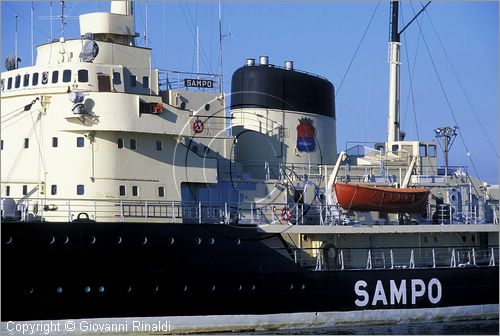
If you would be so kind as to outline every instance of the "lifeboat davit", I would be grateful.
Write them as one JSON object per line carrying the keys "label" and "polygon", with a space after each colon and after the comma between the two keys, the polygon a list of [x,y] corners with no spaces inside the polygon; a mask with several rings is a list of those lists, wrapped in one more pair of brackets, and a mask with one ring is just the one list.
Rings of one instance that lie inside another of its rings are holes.
{"label": "lifeboat davit", "polygon": [[376,187],[361,185],[336,183],[334,186],[338,201],[341,207],[346,210],[371,211],[379,211],[395,213],[424,213],[427,202],[429,190],[425,188],[394,188]]}

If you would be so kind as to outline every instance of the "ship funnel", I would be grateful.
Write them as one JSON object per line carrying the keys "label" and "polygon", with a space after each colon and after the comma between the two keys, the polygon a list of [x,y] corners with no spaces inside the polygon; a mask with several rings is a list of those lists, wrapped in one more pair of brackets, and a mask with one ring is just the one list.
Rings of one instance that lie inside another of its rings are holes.
{"label": "ship funnel", "polygon": [[294,69],[293,62],[294,61],[285,61],[284,64],[284,68],[287,70],[292,70]]}
{"label": "ship funnel", "polygon": [[255,59],[251,58],[247,58],[249,59],[246,59],[246,66],[254,66],[255,64]]}
{"label": "ship funnel", "polygon": [[263,66],[268,66],[269,64],[269,57],[267,56],[260,56],[259,59],[260,65]]}

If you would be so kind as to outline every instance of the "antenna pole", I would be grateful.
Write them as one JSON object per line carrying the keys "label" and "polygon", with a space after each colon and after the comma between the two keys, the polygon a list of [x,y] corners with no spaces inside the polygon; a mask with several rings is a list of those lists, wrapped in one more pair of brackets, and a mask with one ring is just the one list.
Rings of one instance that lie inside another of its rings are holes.
{"label": "antenna pole", "polygon": [[223,44],[222,25],[222,21],[221,4],[221,0],[218,1],[219,17],[219,50],[220,68],[219,89],[222,94],[223,91]]}
{"label": "antenna pole", "polygon": [[18,14],[16,11],[15,18],[15,64],[16,70],[18,67]]}
{"label": "antenna pole", "polygon": [[53,40],[53,10],[52,1],[50,1],[50,41],[48,42],[52,42]]}
{"label": "antenna pole", "polygon": [[31,51],[31,55],[32,65],[34,65],[34,4],[32,0],[31,5],[31,44],[32,48]]}
{"label": "antenna pole", "polygon": [[61,0],[61,32],[62,30],[61,34],[61,37],[64,37],[64,0]]}
{"label": "antenna pole", "polygon": [[146,0],[145,3],[145,37],[145,46],[147,49],[148,45],[148,37],[149,39],[148,32],[148,0]]}
{"label": "antenna pole", "polygon": [[199,58],[200,54],[199,56],[199,26],[196,26],[196,54],[197,68],[197,72],[198,76],[200,72]]}

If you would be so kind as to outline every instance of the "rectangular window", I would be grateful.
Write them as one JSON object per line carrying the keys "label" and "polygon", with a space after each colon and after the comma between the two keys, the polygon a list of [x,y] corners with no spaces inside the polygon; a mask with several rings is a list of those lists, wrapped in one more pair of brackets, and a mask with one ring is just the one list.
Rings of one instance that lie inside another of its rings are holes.
{"label": "rectangular window", "polygon": [[1,79],[1,90],[4,91],[5,89],[5,80],[3,79]]}
{"label": "rectangular window", "polygon": [[122,83],[121,80],[121,73],[119,72],[113,72],[113,84],[116,85],[120,85]]}
{"label": "rectangular window", "polygon": [[27,192],[28,188],[27,190],[27,185],[23,185],[22,188],[22,195],[27,195],[28,191]]}
{"label": "rectangular window", "polygon": [[15,88],[19,88],[20,87],[21,77],[22,76],[18,75],[15,78]]}
{"label": "rectangular window", "polygon": [[117,140],[117,144],[118,148],[122,148],[124,147],[124,143],[122,138],[118,138]]}
{"label": "rectangular window", "polygon": [[39,73],[35,72],[37,73],[33,73],[32,78],[32,86],[34,86],[38,85],[39,75]]}
{"label": "rectangular window", "polygon": [[57,185],[51,185],[51,195],[56,195],[57,193]]}
{"label": "rectangular window", "polygon": [[59,71],[55,70],[57,71],[53,71],[52,74],[52,78],[51,82],[53,83],[57,83],[58,81],[58,75]]}
{"label": "rectangular window", "polygon": [[0,140],[0,149],[3,150],[4,148],[4,140]]}
{"label": "rectangular window", "polygon": [[158,196],[160,197],[164,197],[165,195],[165,188],[163,187],[159,187],[158,190]]}
{"label": "rectangular window", "polygon": [[9,91],[12,87],[12,77],[9,77],[8,80],[7,88]]}
{"label": "rectangular window", "polygon": [[57,137],[53,137],[52,140],[52,147],[58,147],[58,139]]}
{"label": "rectangular window", "polygon": [[29,74],[25,74],[23,78],[23,87],[27,87],[29,84],[29,79],[30,75]]}
{"label": "rectangular window", "polygon": [[156,143],[156,149],[157,151],[161,151],[162,149],[162,142],[159,140],[157,140]]}
{"label": "rectangular window", "polygon": [[77,147],[84,147],[84,137],[77,137]]}
{"label": "rectangular window", "polygon": [[78,82],[80,82],[84,83],[88,82],[88,70],[84,69],[80,69],[79,71],[78,69]]}
{"label": "rectangular window", "polygon": [[64,70],[63,73],[63,82],[65,82],[66,83],[71,81],[71,70]]}
{"label": "rectangular window", "polygon": [[130,86],[132,87],[136,87],[137,85],[137,79],[135,75],[131,75],[130,78]]}
{"label": "rectangular window", "polygon": [[77,195],[84,195],[84,185],[80,185],[82,184],[78,185],[77,186]]}
{"label": "rectangular window", "polygon": [[147,76],[143,76],[143,88],[149,88],[149,77]]}
{"label": "rectangular window", "polygon": [[427,155],[427,146],[423,144],[422,143],[419,147],[419,156],[422,157],[426,157]]}
{"label": "rectangular window", "polygon": [[137,148],[137,144],[136,139],[130,139],[130,149],[135,150]]}
{"label": "rectangular window", "polygon": [[25,138],[24,141],[24,148],[29,148],[29,138]]}
{"label": "rectangular window", "polygon": [[119,188],[119,195],[121,196],[125,196],[126,194],[126,190],[124,185],[120,185]]}
{"label": "rectangular window", "polygon": [[132,186],[132,195],[134,196],[138,196],[138,186]]}
{"label": "rectangular window", "polygon": [[6,196],[10,196],[10,186],[6,186],[5,192]]}
{"label": "rectangular window", "polygon": [[41,81],[43,85],[44,83],[44,85],[48,83],[49,74],[48,71],[44,71],[46,72],[42,72],[42,79]]}
{"label": "rectangular window", "polygon": [[428,156],[431,157],[436,157],[436,146],[434,145],[429,145],[428,148]]}

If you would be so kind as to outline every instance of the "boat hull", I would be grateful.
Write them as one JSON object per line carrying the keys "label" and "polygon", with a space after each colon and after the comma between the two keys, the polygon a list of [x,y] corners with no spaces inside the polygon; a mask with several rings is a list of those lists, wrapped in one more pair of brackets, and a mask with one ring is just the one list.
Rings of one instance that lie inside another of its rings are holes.
{"label": "boat hull", "polygon": [[[300,266],[263,243],[271,235],[258,233],[255,227],[247,226],[126,223],[4,223],[2,227],[2,321],[19,320],[39,320],[115,317],[226,315],[370,310],[377,309],[406,309],[498,304],[499,283],[497,266],[454,268],[429,268],[313,271]],[[393,300],[392,281],[404,293],[405,299]]]}
{"label": "boat hull", "polygon": [[377,211],[397,213],[424,213],[427,201],[429,190],[424,188],[386,188],[365,186],[353,184],[346,184],[336,183],[334,186],[338,201],[341,207],[346,210],[371,211]]}

